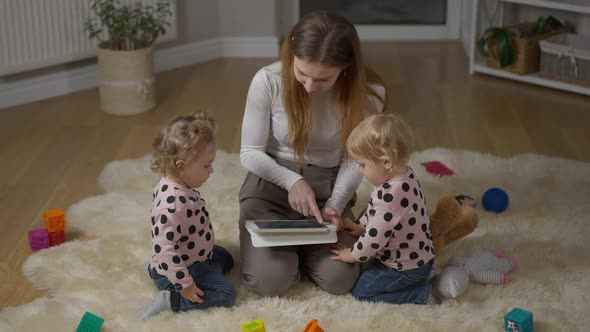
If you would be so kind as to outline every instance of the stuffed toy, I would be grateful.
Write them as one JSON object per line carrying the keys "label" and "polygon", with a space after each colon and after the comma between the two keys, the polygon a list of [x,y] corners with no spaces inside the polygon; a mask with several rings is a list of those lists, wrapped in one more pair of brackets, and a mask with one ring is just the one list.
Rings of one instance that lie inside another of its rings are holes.
{"label": "stuffed toy", "polygon": [[436,254],[440,254],[444,246],[451,242],[466,236],[475,230],[478,224],[478,217],[475,209],[471,206],[461,204],[455,196],[449,195],[440,198],[437,203],[436,211],[430,217],[430,230]]}
{"label": "stuffed toy", "polygon": [[447,298],[456,298],[462,295],[468,288],[470,282],[474,282],[482,284],[505,284],[511,281],[507,273],[511,271],[515,271],[518,267],[518,263],[516,259],[503,258],[503,253],[499,250],[478,250],[466,257],[452,257],[449,261],[450,265],[446,267],[436,276],[435,283],[435,287],[438,293]]}

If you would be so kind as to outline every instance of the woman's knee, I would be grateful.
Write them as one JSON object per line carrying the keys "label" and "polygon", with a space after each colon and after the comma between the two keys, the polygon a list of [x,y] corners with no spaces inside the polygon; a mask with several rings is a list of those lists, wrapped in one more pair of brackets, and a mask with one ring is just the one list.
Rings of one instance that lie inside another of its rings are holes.
{"label": "woman's knee", "polygon": [[320,288],[328,293],[336,295],[341,295],[345,294],[351,290],[354,284],[354,280],[351,280],[347,278],[342,278],[338,279],[328,279],[322,282],[316,282]]}
{"label": "woman's knee", "polygon": [[331,294],[337,295],[341,295],[351,291],[358,277],[360,268],[357,263],[344,266],[344,268],[328,269],[324,270],[321,274],[317,274],[311,277],[321,289]]}
{"label": "woman's knee", "polygon": [[251,290],[261,296],[282,296],[294,285],[300,280],[300,274],[297,269],[291,273],[279,273],[277,270],[269,269],[255,274],[251,273],[242,273],[242,282]]}

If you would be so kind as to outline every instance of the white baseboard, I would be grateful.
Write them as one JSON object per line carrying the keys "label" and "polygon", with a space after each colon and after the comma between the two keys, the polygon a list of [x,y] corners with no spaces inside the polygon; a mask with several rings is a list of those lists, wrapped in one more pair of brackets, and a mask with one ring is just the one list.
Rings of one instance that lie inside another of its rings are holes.
{"label": "white baseboard", "polygon": [[[156,50],[154,60],[155,70],[159,72],[203,62],[222,57],[278,57],[279,47],[277,37],[249,37],[221,38],[202,41]],[[95,87],[98,83],[97,65],[88,65],[80,68],[68,69],[54,73],[46,74],[14,81],[0,79],[0,110],[9,107],[67,94]]]}

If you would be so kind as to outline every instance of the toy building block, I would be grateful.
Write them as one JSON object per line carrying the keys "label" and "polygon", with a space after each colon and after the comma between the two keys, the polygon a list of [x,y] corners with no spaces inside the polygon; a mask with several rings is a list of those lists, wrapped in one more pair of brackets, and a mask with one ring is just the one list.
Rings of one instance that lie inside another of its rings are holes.
{"label": "toy building block", "polygon": [[504,320],[505,330],[511,332],[533,332],[533,313],[517,307],[513,309],[508,313],[504,316]]}
{"label": "toy building block", "polygon": [[105,320],[89,312],[86,312],[83,316],[76,330],[76,332],[99,332]]}
{"label": "toy building block", "polygon": [[305,328],[303,332],[324,332],[324,331],[318,324],[318,320],[316,319],[309,321]]}
{"label": "toy building block", "polygon": [[64,230],[60,230],[60,231],[49,232],[48,235],[49,241],[49,245],[52,246],[56,246],[61,244],[65,242],[65,232]]}
{"label": "toy building block", "polygon": [[29,243],[32,250],[36,251],[47,248],[50,246],[50,242],[48,233],[46,229],[33,229],[28,232]]}
{"label": "toy building block", "polygon": [[250,321],[242,324],[242,332],[266,332],[262,319],[255,319],[257,320]]}
{"label": "toy building block", "polygon": [[44,212],[45,226],[48,232],[53,232],[63,230],[65,230],[65,214],[63,210],[59,209],[52,209]]}

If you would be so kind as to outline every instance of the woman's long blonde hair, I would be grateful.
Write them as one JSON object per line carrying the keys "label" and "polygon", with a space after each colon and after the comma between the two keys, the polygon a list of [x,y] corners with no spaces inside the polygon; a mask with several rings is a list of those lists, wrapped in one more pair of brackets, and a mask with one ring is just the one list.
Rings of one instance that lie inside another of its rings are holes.
{"label": "woman's long blonde hair", "polygon": [[313,12],[303,16],[291,30],[284,41],[281,48],[282,78],[283,89],[282,96],[283,104],[288,116],[288,129],[290,142],[298,159],[303,161],[304,153],[308,145],[308,134],[312,124],[309,112],[309,96],[302,84],[296,80],[293,67],[294,57],[307,62],[316,63],[329,67],[343,69],[334,85],[332,98],[338,104],[339,112],[339,127],[342,147],[345,147],[346,140],[351,131],[362,119],[366,112],[373,113],[377,111],[369,98],[374,97],[383,103],[384,111],[387,106],[387,93],[384,99],[371,88],[369,84],[381,85],[385,88],[383,81],[377,74],[368,68],[363,63],[359,38],[354,26],[343,17],[325,12]]}

